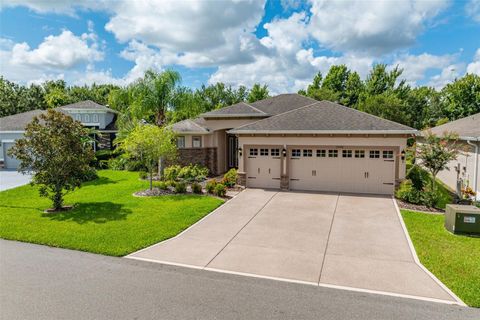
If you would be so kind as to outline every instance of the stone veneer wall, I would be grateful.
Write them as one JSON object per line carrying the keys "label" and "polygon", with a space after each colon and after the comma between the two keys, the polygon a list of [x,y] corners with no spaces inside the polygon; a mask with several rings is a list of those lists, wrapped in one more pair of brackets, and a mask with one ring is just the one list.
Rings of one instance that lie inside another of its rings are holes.
{"label": "stone veneer wall", "polygon": [[[191,164],[198,164],[206,167],[210,170],[210,174],[215,175],[219,174],[217,167],[217,147],[206,147],[204,148],[182,148],[178,149],[178,157],[175,163],[184,166]],[[171,164],[172,163],[167,163],[167,166]]]}

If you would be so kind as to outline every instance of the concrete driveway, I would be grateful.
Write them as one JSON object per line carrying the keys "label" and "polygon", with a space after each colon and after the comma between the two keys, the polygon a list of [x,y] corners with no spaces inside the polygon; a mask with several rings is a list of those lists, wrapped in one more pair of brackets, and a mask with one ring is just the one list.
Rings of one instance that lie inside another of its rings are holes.
{"label": "concrete driveway", "polygon": [[31,181],[31,175],[24,175],[20,173],[15,170],[0,170],[0,191],[10,189],[27,184]]}
{"label": "concrete driveway", "polygon": [[210,270],[258,276],[325,286],[329,286],[450,302],[456,302],[456,298],[437,280],[423,269],[412,252],[393,201],[390,197],[298,192],[281,192],[257,189],[247,189],[195,225],[176,237],[129,255],[130,258],[180,265]]}

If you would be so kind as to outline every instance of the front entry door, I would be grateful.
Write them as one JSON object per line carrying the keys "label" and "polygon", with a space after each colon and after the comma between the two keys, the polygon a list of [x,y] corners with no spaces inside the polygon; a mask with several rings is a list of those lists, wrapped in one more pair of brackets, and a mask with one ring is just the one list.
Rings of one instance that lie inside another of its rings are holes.
{"label": "front entry door", "polygon": [[228,162],[228,168],[237,168],[238,166],[238,150],[237,152],[238,146],[238,139],[236,136],[232,135],[228,135],[228,156],[227,154]]}

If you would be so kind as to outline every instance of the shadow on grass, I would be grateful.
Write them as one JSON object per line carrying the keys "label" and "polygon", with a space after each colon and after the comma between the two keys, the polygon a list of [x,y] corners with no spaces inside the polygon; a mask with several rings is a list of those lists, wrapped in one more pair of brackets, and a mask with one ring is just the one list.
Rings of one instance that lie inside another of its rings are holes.
{"label": "shadow on grass", "polygon": [[[91,181],[89,181],[84,183],[84,186],[96,186],[108,184],[115,184],[119,182],[120,180],[111,180],[110,178],[106,177],[100,177],[96,179]],[[125,180],[126,179],[124,179],[121,180]]]}
{"label": "shadow on grass", "polygon": [[83,203],[76,205],[74,209],[70,211],[51,213],[43,213],[42,217],[48,218],[55,221],[70,221],[82,224],[90,222],[99,223],[105,223],[112,221],[125,220],[128,214],[132,214],[131,210],[123,208],[123,205],[110,202],[92,202],[90,203]]}

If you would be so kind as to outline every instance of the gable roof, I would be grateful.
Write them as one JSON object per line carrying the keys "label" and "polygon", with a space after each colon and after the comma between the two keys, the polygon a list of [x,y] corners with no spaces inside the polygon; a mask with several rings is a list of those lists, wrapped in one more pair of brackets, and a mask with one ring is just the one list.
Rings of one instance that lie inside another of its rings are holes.
{"label": "gable roof", "polygon": [[210,133],[209,129],[201,125],[202,121],[203,120],[198,118],[196,119],[187,119],[173,124],[171,129],[175,132],[181,133],[202,134]]}
{"label": "gable roof", "polygon": [[36,109],[38,110],[33,110],[13,115],[7,116],[0,118],[0,132],[11,131],[24,131],[28,123],[30,123],[34,117],[46,112],[45,110]]}
{"label": "gable roof", "polygon": [[270,133],[370,133],[375,134],[416,133],[417,130],[401,124],[374,116],[360,111],[327,101],[321,101],[300,108],[248,124],[229,131],[231,133],[239,134]]}
{"label": "gable roof", "polygon": [[114,110],[90,100],[84,100],[86,101],[82,101],[70,104],[56,108],[56,109],[69,110],[92,110],[105,111],[113,113],[117,113],[118,112]]}
{"label": "gable roof", "polygon": [[443,133],[447,131],[450,132],[454,132],[458,134],[462,140],[480,140],[480,113],[478,113],[473,115],[444,124],[430,129],[433,133],[438,135]]}
{"label": "gable roof", "polygon": [[226,107],[208,112],[201,115],[201,117],[208,118],[214,118],[235,117],[266,117],[269,115],[256,108],[251,105],[244,102],[239,102],[239,103]]}

